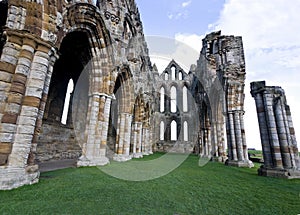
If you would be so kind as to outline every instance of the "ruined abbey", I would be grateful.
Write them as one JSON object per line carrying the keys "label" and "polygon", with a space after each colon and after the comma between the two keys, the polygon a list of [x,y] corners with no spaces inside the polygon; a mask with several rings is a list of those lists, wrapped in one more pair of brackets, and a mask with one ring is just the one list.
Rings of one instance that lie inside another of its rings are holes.
{"label": "ruined abbey", "polygon": [[[110,160],[123,162],[157,152],[194,153],[213,160],[240,167],[253,167],[248,157],[244,119],[244,96],[246,72],[242,37],[224,36],[219,31],[208,34],[203,40],[202,49],[198,60],[187,73],[180,66],[174,58],[164,71],[160,71],[151,63],[138,8],[134,0],[8,0],[1,0],[0,5],[0,189],[12,189],[23,185],[36,183],[39,179],[39,163],[54,160],[77,159],[77,166],[88,166],[109,165]],[[300,166],[298,150],[290,113],[283,90],[279,88],[266,87],[263,83],[258,82],[251,85],[252,94],[256,101],[265,163],[259,171],[259,175],[287,177],[300,177]]]}

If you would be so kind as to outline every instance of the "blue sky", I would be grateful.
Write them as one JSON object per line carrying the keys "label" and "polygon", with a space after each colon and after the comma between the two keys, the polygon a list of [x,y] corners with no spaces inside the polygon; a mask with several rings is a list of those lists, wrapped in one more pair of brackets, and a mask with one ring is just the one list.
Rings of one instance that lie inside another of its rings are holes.
{"label": "blue sky", "polygon": [[144,33],[147,35],[156,35],[172,37],[176,34],[180,33],[199,34],[206,33],[208,25],[216,21],[216,17],[218,17],[220,11],[223,6],[224,0],[188,0],[184,1],[180,0],[162,0],[158,1],[142,0],[136,0],[137,3],[140,10],[142,19],[144,26]]}
{"label": "blue sky", "polygon": [[248,146],[251,147],[261,148],[260,139],[255,106],[254,101],[250,94],[250,82],[257,81],[266,80],[268,85],[282,86],[286,93],[288,104],[290,105],[296,133],[296,137],[300,135],[300,83],[300,15],[299,11],[300,5],[300,0],[187,0],[162,0],[158,1],[142,0],[136,0],[141,16],[143,22],[145,35],[153,35],[172,38],[176,39],[187,44],[199,52],[201,48],[201,41],[206,34],[213,31],[222,30],[223,35],[229,35],[242,36],[245,50],[246,66],[247,77],[245,89],[246,98],[245,103],[245,123]]}

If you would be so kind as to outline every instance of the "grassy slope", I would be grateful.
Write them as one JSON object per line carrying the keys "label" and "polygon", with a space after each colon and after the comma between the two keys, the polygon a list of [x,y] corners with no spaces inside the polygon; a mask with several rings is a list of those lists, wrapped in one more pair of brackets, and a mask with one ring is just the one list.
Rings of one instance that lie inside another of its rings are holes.
{"label": "grassy slope", "polygon": [[[245,214],[300,214],[300,180],[289,180],[261,177],[257,176],[256,169],[245,169],[230,167],[217,163],[209,163],[203,167],[198,166],[198,157],[191,156],[178,168],[166,176],[155,180],[144,182],[137,182],[123,181],[106,175],[97,168],[89,168],[69,169],[43,173],[39,184],[24,187],[11,191],[0,191],[0,214]],[[145,159],[155,158],[160,155],[154,155]]]}

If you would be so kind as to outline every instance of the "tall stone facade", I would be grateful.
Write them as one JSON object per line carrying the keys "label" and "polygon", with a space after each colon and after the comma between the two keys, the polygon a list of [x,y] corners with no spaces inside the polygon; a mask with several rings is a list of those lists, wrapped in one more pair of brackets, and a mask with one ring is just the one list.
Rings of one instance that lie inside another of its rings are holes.
{"label": "tall stone facade", "polygon": [[262,82],[255,82],[251,83],[251,93],[254,98],[256,103],[258,119],[260,130],[264,161],[264,165],[259,168],[259,175],[268,176],[290,178],[300,178],[300,161],[295,134],[290,109],[287,102],[284,90],[280,87],[272,86],[266,86],[266,84],[263,80]]}
{"label": "tall stone facade", "polygon": [[[244,167],[253,167],[252,162],[248,158],[248,153],[245,134],[244,121],[244,106],[245,66],[244,51],[241,37],[227,36],[223,36],[220,31],[207,35],[203,40],[203,47],[197,65],[192,65],[188,75],[173,59],[160,76],[156,75],[156,88],[159,95],[156,97],[156,129],[157,149],[163,151],[190,152],[194,152],[198,154],[202,157],[206,157],[235,166]],[[226,154],[225,131],[226,127],[228,155]],[[174,129],[179,136],[172,139]],[[172,103],[176,105],[172,111]],[[187,102],[186,109],[184,103]],[[172,130],[172,124],[175,126]]]}
{"label": "tall stone facade", "polygon": [[214,32],[206,36],[203,40],[203,47],[194,72],[196,80],[194,82],[193,92],[200,103],[201,126],[198,132],[199,133],[200,153],[206,156],[216,157],[220,160],[224,160],[225,155],[224,126],[224,121],[226,126],[228,154],[227,164],[230,165],[244,167],[253,167],[252,161],[249,161],[248,156],[244,124],[244,90],[246,74],[245,69],[245,63],[243,46],[241,37],[227,36],[223,36],[220,32]]}
{"label": "tall stone facade", "polygon": [[173,59],[161,74],[156,73],[155,78],[157,96],[156,94],[155,116],[155,125],[156,140],[156,151],[184,153],[191,153],[194,151],[195,139],[192,133],[195,127],[196,105],[193,101],[192,95],[190,90],[192,81],[192,76],[188,75]]}
{"label": "tall stone facade", "polygon": [[[38,181],[39,173],[36,159],[42,160],[68,158],[78,158],[78,166],[84,166],[103,165],[109,162],[109,154],[120,160],[127,160],[133,152],[144,153],[151,153],[151,140],[152,136],[150,123],[151,93],[145,93],[153,91],[152,71],[139,13],[134,1],[116,0],[99,1],[83,0],[66,0],[39,1],[12,0],[1,2],[1,11],[1,32],[0,85],[0,189],[11,189],[26,184],[31,184]],[[66,124],[62,126],[61,119],[67,87],[71,79],[75,85],[85,82],[79,94],[75,91],[71,96],[77,97],[77,104],[72,103],[70,109],[78,113],[71,113],[68,117],[78,117],[74,119],[68,119]],[[88,71],[84,75],[82,71]],[[112,139],[116,141],[111,144]]]}

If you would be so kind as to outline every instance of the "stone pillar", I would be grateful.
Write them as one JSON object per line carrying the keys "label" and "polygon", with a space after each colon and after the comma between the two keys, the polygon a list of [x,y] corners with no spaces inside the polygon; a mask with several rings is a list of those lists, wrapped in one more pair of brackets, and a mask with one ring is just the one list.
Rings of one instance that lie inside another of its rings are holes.
{"label": "stone pillar", "polygon": [[77,162],[77,166],[97,166],[101,165],[102,166],[108,164],[110,160],[106,156],[106,148],[108,131],[109,121],[109,114],[111,103],[111,97],[104,94],[96,93],[91,95],[89,99],[89,104],[86,129],[85,134],[85,142],[82,147],[82,155]]}
{"label": "stone pillar", "polygon": [[253,96],[255,100],[257,113],[259,126],[260,130],[260,134],[262,147],[264,162],[264,166],[267,168],[272,168],[273,162],[271,151],[271,147],[270,143],[268,130],[266,116],[263,98],[263,95],[259,93],[252,93],[252,97]]}
{"label": "stone pillar", "polygon": [[[45,100],[45,88],[47,84],[47,74],[51,68],[50,64],[52,55],[50,52],[51,46],[36,38],[31,35],[16,33],[8,31],[8,42],[2,55],[1,64],[7,60],[16,65],[11,82],[10,92],[1,94],[7,96],[7,102],[1,119],[2,127],[0,132],[1,140],[1,145],[4,141],[4,138],[11,143],[10,154],[6,166],[0,167],[0,189],[12,189],[27,184],[32,184],[38,182],[39,173],[37,165],[34,165],[33,157],[30,156],[36,148],[35,141],[38,135],[41,124],[40,119],[44,105],[43,100]],[[10,127],[10,135],[2,135],[8,132],[4,130],[8,124],[15,125]],[[13,49],[20,50],[19,53],[12,57]],[[22,44],[14,44],[13,41],[18,42],[22,41]],[[14,59],[18,55],[18,60]],[[20,36],[24,39],[19,40]]]}
{"label": "stone pillar", "polygon": [[136,123],[137,138],[136,151],[136,156],[138,157],[142,157],[142,122],[140,122]]}
{"label": "stone pillar", "polygon": [[[40,64],[33,65],[33,69],[37,70],[37,71],[40,76],[35,77],[45,81],[43,89],[42,98],[40,104],[36,126],[35,132],[33,138],[31,149],[28,160],[28,165],[34,165],[35,163],[35,155],[39,136],[42,125],[45,108],[48,97],[48,95],[53,69],[54,64],[58,58],[58,56],[55,50],[51,48],[51,51],[49,51],[50,58],[49,59],[48,71],[45,73],[43,70],[43,66],[44,65]],[[42,50],[46,48],[42,46],[38,46],[37,50]]]}
{"label": "stone pillar", "polygon": [[259,175],[265,176],[289,178],[300,178],[300,171],[299,156],[290,113],[289,107],[287,104],[284,90],[280,87],[267,87],[264,81],[262,82],[255,82],[251,83],[251,93],[255,100],[256,104],[263,152],[264,160],[264,165],[262,165],[258,171]]}
{"label": "stone pillar", "polygon": [[130,155],[130,146],[131,134],[132,114],[124,113],[120,113],[118,119],[117,137],[115,149],[116,150],[115,153],[116,153],[113,158],[113,160],[122,162],[125,161],[132,159],[132,155]]}
{"label": "stone pillar", "polygon": [[227,107],[226,120],[228,137],[227,142],[228,140],[228,148],[229,152],[228,155],[228,159],[226,163],[228,165],[240,167],[248,167],[250,168],[254,166],[252,162],[248,158],[248,154],[246,140],[245,135],[244,122],[243,117],[244,113],[243,109],[244,95],[244,89],[242,84],[236,84],[230,83],[227,94]]}
{"label": "stone pillar", "polygon": [[139,151],[140,150],[139,141],[139,124],[141,123],[135,122],[134,122],[132,126],[131,143],[132,150],[133,156],[134,158],[138,158],[142,157]]}

